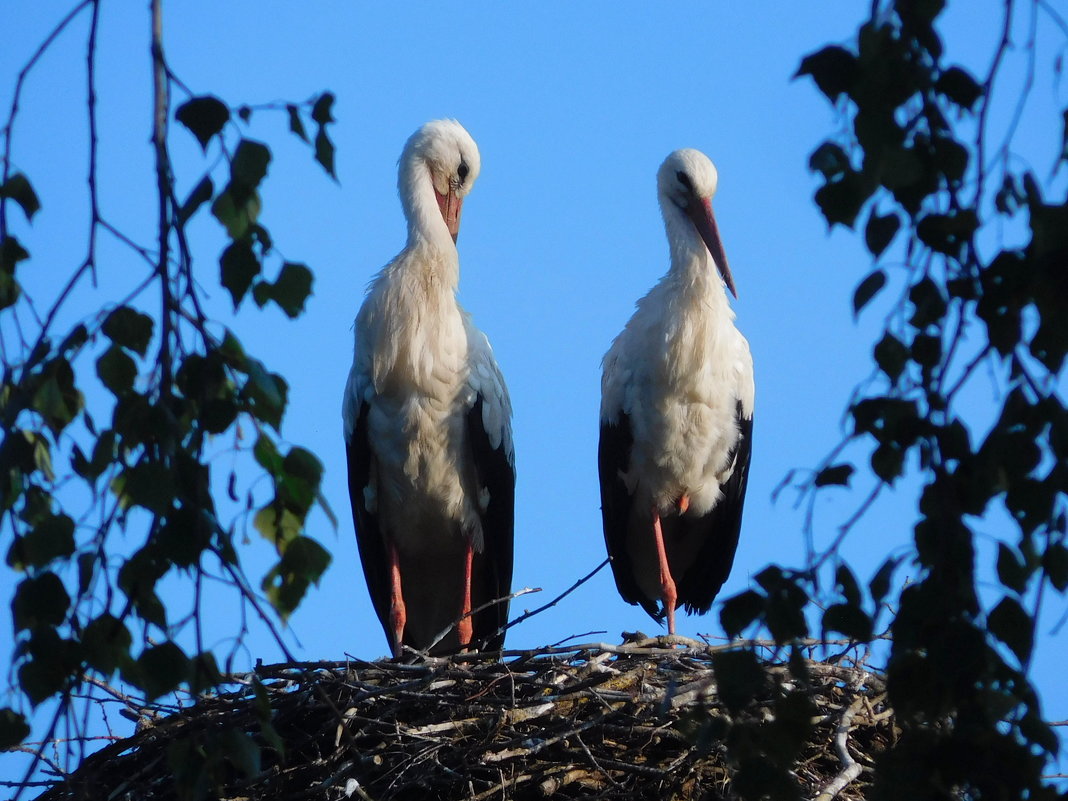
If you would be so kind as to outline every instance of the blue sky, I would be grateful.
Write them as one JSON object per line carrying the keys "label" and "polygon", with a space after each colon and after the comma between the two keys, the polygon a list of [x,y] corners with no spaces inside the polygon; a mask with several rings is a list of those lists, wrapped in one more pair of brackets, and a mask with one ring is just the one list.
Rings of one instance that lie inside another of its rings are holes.
{"label": "blue sky", "polygon": [[[757,385],[753,460],[741,545],[721,599],[742,591],[768,562],[799,566],[804,559],[803,516],[788,489],[773,503],[771,493],[791,469],[811,468],[838,441],[849,393],[870,374],[870,349],[887,308],[876,306],[855,323],[851,311],[852,290],[871,267],[860,236],[828,229],[810,198],[818,180],[807,171],[808,154],[840,123],[810,82],[790,80],[804,54],[851,36],[868,3],[491,4],[356,4],[186,0],[166,7],[165,38],[170,68],[196,93],[213,93],[231,104],[305,99],[328,88],[336,94],[337,184],[327,178],[287,129],[284,114],[257,111],[245,135],[267,142],[275,153],[263,194],[263,218],[286,259],[306,262],[315,272],[314,294],[303,317],[291,323],[276,309],[246,309],[231,320],[229,297],[217,284],[216,258],[223,241],[213,219],[198,220],[192,229],[202,287],[211,295],[211,312],[292,385],[284,437],[317,453],[327,467],[323,492],[339,518],[337,531],[317,512],[310,531],[335,557],[331,569],[291,621],[290,646],[302,659],[377,658],[387,647],[363,585],[349,516],[339,402],[351,359],[351,325],[368,280],[404,245],[405,225],[396,196],[396,162],[405,139],[425,120],[447,116],[460,120],[479,144],[483,171],[463,209],[460,300],[490,338],[512,395],[518,475],[514,588],[543,587],[545,592],[515,601],[513,614],[544,603],[604,559],[596,470],[600,359],[640,298],[667,268],[667,249],[655,195],[655,169],[672,149],[694,146],[713,158],[720,175],[715,212],[738,289],[737,324],[753,348]],[[22,276],[31,292],[45,292],[84,256],[86,135],[82,63],[87,17],[68,31],[28,79],[15,139],[15,165],[32,179],[44,207],[20,235],[34,256]],[[104,215],[141,242],[150,243],[155,210],[150,147],[150,80],[144,5],[104,4],[99,40],[100,182]],[[508,646],[535,646],[596,630],[583,640],[617,641],[621,630],[659,630],[641,610],[621,601],[607,569],[556,607],[511,630]],[[860,579],[866,582],[891,549],[901,554],[916,514],[908,484],[877,502],[842,547]],[[69,4],[12,1],[5,10],[5,46],[0,52],[0,108],[9,108],[14,75]],[[990,23],[999,4],[986,1],[987,13],[958,2],[945,18],[950,57],[982,73],[998,33]],[[1064,106],[1065,89],[1039,83],[1020,128],[1020,148],[1044,177],[1059,146],[1060,130],[1046,129]],[[144,276],[142,264],[125,249],[105,241],[98,288],[84,287],[69,320],[89,314]],[[1068,719],[1068,697],[1058,678],[1066,635],[1043,635],[1036,672],[1051,719]],[[193,138],[176,126],[171,138],[181,194],[191,188],[207,164]],[[817,532],[825,544],[863,494],[831,491],[816,502]],[[680,634],[723,634],[712,615],[679,618]],[[256,632],[247,643],[248,662],[281,658],[271,640]],[[265,564],[266,546],[254,541],[244,552],[255,566]],[[1049,633],[1065,606],[1059,600],[1040,628]],[[229,442],[219,442],[217,466],[230,469]],[[994,537],[1003,529],[995,515],[980,528]],[[218,609],[220,646],[232,618]],[[0,655],[9,652],[10,632],[0,629]],[[975,394],[980,419],[992,392]]]}

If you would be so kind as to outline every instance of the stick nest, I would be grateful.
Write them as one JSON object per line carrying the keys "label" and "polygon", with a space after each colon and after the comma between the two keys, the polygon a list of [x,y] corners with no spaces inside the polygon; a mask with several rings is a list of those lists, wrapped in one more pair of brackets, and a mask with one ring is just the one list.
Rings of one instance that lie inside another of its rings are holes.
{"label": "stick nest", "polygon": [[[764,679],[742,706],[722,702],[712,662],[729,648],[689,640],[637,637],[621,645],[594,644],[502,653],[498,661],[474,654],[408,663],[389,661],[260,666],[252,674],[232,677],[234,691],[199,698],[194,705],[161,717],[159,706],[126,703],[140,718],[137,733],[87,757],[75,773],[59,779],[40,799],[175,799],[200,795],[229,799],[304,799],[382,801],[417,799],[539,799],[543,798],[716,799],[762,792],[739,785],[746,760],[758,759],[749,777],[764,775],[760,754],[771,761],[792,730],[805,732],[791,747],[783,773],[807,799],[862,798],[871,781],[873,758],[892,743],[896,733],[882,677],[855,661],[775,660],[773,651],[762,663]],[[777,726],[785,708],[795,709],[793,728]],[[785,698],[802,698],[799,717],[796,703],[782,705]]]}

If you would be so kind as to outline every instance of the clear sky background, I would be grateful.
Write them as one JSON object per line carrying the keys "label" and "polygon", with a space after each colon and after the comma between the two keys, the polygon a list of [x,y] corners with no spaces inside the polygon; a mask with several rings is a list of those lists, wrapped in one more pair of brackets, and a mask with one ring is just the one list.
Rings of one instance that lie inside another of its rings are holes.
{"label": "clear sky background", "polygon": [[[215,318],[234,328],[248,349],[291,382],[285,437],[316,452],[325,464],[324,494],[340,520],[337,530],[317,511],[308,531],[333,554],[334,564],[291,621],[288,643],[301,659],[377,658],[388,650],[364,586],[349,514],[340,415],[341,394],[352,357],[352,322],[370,278],[405,244],[405,224],[396,195],[396,162],[406,138],[429,118],[456,117],[480,145],[483,171],[467,201],[459,240],[461,301],[490,339],[512,395],[518,473],[514,586],[545,590],[514,602],[513,615],[546,602],[604,559],[596,467],[600,359],[642,295],[666,272],[668,253],[655,193],[655,170],[672,149],[695,146],[713,158],[721,176],[714,208],[738,289],[737,324],[753,348],[757,386],[753,457],[741,545],[721,599],[742,591],[769,562],[800,567],[805,557],[802,517],[789,488],[773,503],[772,492],[791,470],[812,468],[838,440],[851,390],[871,375],[871,349],[888,308],[877,304],[856,323],[851,313],[852,290],[871,268],[861,237],[838,229],[830,234],[811,198],[818,181],[807,169],[808,155],[840,122],[809,80],[791,80],[803,55],[853,36],[867,2],[408,4],[181,0],[166,5],[165,44],[170,67],[196,93],[213,93],[232,105],[303,99],[328,89],[336,93],[337,184],[326,176],[287,129],[284,113],[256,112],[245,135],[268,143],[275,155],[263,192],[263,220],[286,259],[308,263],[316,276],[306,314],[292,323],[277,309],[245,309],[232,320],[228,293],[217,284],[218,226],[207,214],[192,227],[198,272]],[[88,16],[66,33],[28,79],[15,135],[14,165],[31,177],[43,205],[32,226],[15,229],[34,257],[19,273],[31,294],[56,286],[84,256],[87,210],[83,55]],[[155,215],[147,3],[103,5],[99,37],[100,189],[104,216],[139,241],[151,246]],[[508,647],[533,647],[596,631],[581,640],[618,641],[621,631],[661,630],[643,611],[620,600],[607,568],[563,602],[509,632]],[[916,514],[912,483],[877,502],[841,548],[864,583],[889,553],[903,554]],[[1060,145],[1059,119],[1067,91],[1045,77],[1060,44],[1040,39],[1040,75],[1019,132],[1018,148],[1045,179]],[[8,0],[0,14],[5,33],[0,55],[0,109],[9,109],[15,75],[70,3]],[[984,75],[997,37],[1000,2],[953,2],[942,27],[951,58]],[[1066,607],[1057,598],[1041,621],[1036,675],[1051,719],[1068,719],[1068,696],[1062,684],[1066,634],[1052,633]],[[70,321],[89,315],[146,275],[142,261],[104,238],[98,288],[84,287]],[[834,489],[815,504],[818,543],[826,544],[864,496]],[[175,126],[172,142],[181,195],[190,190],[207,164],[192,136]],[[241,667],[282,658],[269,637],[254,632]],[[721,635],[717,605],[708,617],[679,617],[679,633]],[[270,550],[253,532],[244,553],[259,576]],[[995,516],[979,524],[985,557],[1005,524]],[[221,648],[238,615],[222,605],[214,611]],[[1007,121],[1019,89],[1008,86],[996,112]],[[980,421],[994,393],[987,386],[973,395]],[[220,475],[232,462],[228,442],[218,442]],[[10,629],[0,627],[0,657],[10,653]],[[2,584],[5,605],[15,582],[9,572]]]}

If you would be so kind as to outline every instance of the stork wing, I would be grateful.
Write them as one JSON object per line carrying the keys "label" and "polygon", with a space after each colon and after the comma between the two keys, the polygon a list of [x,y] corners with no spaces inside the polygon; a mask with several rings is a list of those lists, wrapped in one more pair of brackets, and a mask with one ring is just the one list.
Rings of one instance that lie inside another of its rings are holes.
{"label": "stork wing", "polygon": [[627,527],[632,508],[632,498],[622,476],[628,471],[633,440],[629,418],[625,413],[619,412],[617,422],[601,422],[598,456],[602,518],[605,541],[618,591],[624,600],[632,604],[639,604],[655,619],[659,620],[663,617],[655,601],[646,598],[637,585],[632,564],[626,545]]}
{"label": "stork wing", "polygon": [[389,623],[390,603],[389,563],[376,512],[368,508],[366,490],[369,485],[373,456],[369,445],[367,418],[369,407],[366,402],[361,402],[355,416],[352,432],[347,432],[346,441],[349,491],[353,520],[361,562],[372,603],[389,641],[391,652],[396,650]]}
{"label": "stork wing", "polygon": [[695,519],[683,517],[680,522],[691,532],[700,533],[703,544],[694,562],[683,578],[678,589],[679,602],[692,612],[706,613],[730,573],[738,543],[752,448],[753,417],[744,418],[741,400],[737,405],[736,417],[740,435],[731,453],[734,465],[731,475],[721,487],[723,497],[706,516]]}
{"label": "stork wing", "polygon": [[[488,404],[500,404],[500,398],[487,398],[481,391],[467,414],[467,428],[472,460],[480,489],[487,494],[488,501],[481,515],[484,543],[483,564],[478,585],[472,587],[472,609],[510,594],[513,558],[515,471],[510,436],[498,435],[492,438],[486,424]],[[479,650],[500,650],[504,641],[503,629],[508,619],[508,602],[494,604],[473,616],[473,639]],[[502,410],[509,410],[506,395]],[[507,427],[509,422],[506,418],[499,422]],[[495,420],[499,415],[488,415]]]}

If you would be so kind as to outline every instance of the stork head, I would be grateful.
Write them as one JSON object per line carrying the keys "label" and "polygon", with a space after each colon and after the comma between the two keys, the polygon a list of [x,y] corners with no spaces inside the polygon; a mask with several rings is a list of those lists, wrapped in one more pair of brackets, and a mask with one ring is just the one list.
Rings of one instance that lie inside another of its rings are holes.
{"label": "stork head", "polygon": [[409,138],[400,158],[399,185],[400,193],[408,215],[412,219],[412,205],[422,182],[429,182],[442,217],[454,243],[458,234],[463,200],[478,176],[480,169],[480,158],[478,148],[469,133],[456,120],[444,119],[427,122]]}
{"label": "stork head", "polygon": [[725,255],[711,204],[718,182],[717,170],[709,158],[698,150],[687,148],[673,151],[663,163],[658,172],[658,189],[661,206],[666,219],[677,209],[692,225],[709,251],[724,282],[731,293],[737,297],[736,289]]}

